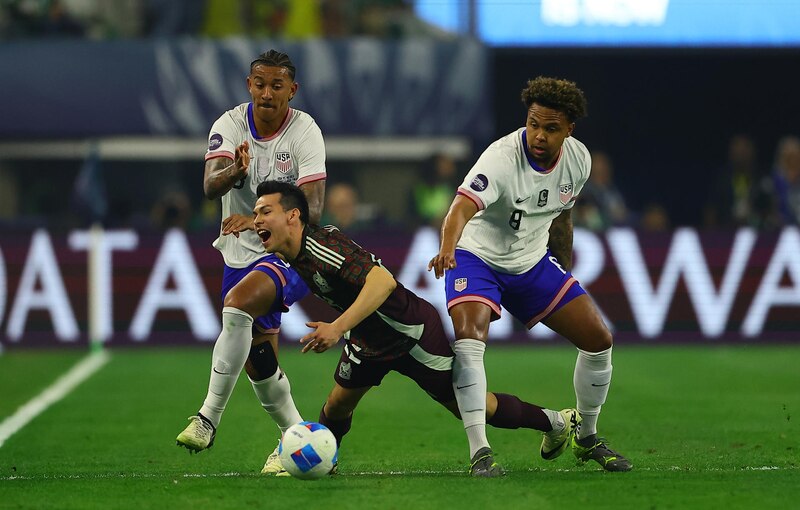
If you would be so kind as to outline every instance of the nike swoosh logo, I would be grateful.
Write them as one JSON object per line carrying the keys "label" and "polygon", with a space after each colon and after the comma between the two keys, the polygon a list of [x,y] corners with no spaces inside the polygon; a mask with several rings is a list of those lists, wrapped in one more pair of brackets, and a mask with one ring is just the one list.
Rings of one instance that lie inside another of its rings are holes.
{"label": "nike swoosh logo", "polygon": [[214,372],[221,375],[229,375],[229,374],[217,371],[215,367],[211,369],[214,371],[212,372]]}
{"label": "nike swoosh logo", "polygon": [[531,197],[527,197],[525,198],[517,198],[515,201],[516,204],[522,203],[528,200]]}
{"label": "nike swoosh logo", "polygon": [[606,386],[610,384],[610,382],[603,384],[596,384],[592,383],[591,386],[595,387],[599,387]]}
{"label": "nike swoosh logo", "polygon": [[468,385],[462,386],[456,386],[457,391],[458,390],[468,388],[476,385],[478,383],[473,383]]}

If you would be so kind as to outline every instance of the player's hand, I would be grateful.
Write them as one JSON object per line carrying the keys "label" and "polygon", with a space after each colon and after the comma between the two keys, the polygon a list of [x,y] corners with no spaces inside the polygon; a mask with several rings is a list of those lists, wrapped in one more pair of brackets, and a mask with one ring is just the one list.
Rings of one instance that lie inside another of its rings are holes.
{"label": "player's hand", "polygon": [[318,353],[324,352],[330,348],[337,344],[343,333],[330,323],[322,322],[307,322],[306,325],[314,330],[300,339],[300,343],[304,345],[301,352],[305,353],[311,350]]}
{"label": "player's hand", "polygon": [[249,145],[249,141],[245,141],[237,147],[236,146],[234,164],[235,164],[237,180],[247,176],[250,162]]}
{"label": "player's hand", "polygon": [[222,235],[227,235],[232,234],[238,238],[241,231],[254,230],[254,220],[253,216],[247,216],[238,214],[234,214],[222,220]]}
{"label": "player's hand", "polygon": [[456,266],[455,254],[453,252],[445,253],[441,252],[433,257],[430,261],[427,267],[428,271],[434,270],[435,278],[438,279],[443,276],[446,270],[455,268]]}

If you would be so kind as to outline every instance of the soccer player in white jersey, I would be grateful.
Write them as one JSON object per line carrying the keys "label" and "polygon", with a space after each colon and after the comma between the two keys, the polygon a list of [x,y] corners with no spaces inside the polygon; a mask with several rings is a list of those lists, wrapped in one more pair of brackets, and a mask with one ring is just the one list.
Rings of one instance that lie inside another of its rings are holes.
{"label": "soccer player in white jersey", "polygon": [[[306,285],[288,265],[274,255],[267,254],[253,228],[252,207],[257,198],[256,187],[264,180],[278,180],[299,186],[308,199],[311,223],[319,223],[324,198],[326,171],[324,141],[319,127],[307,113],[289,107],[289,102],[298,91],[294,66],[287,54],[272,50],[258,56],[251,64],[247,84],[252,100],[224,113],[211,127],[205,159],[204,190],[207,199],[222,198],[222,215],[221,234],[213,244],[222,254],[224,259],[222,329],[214,347],[209,385],[207,395],[197,415],[189,418],[190,424],[177,437],[177,444],[198,452],[212,446],[221,417],[242,369],[246,370],[258,399],[282,431],[302,420],[291,395],[288,378],[278,365],[277,354],[281,313],[308,292]],[[284,474],[276,449],[269,455],[262,474]]]}
{"label": "soccer player in white jersey", "polygon": [[[573,343],[579,349],[573,379],[579,416],[572,409],[559,412],[565,425],[544,434],[540,452],[544,459],[554,459],[563,451],[563,443],[568,440],[578,461],[596,460],[607,471],[629,471],[633,465],[596,436],[597,419],[611,382],[612,336],[590,298],[571,274],[573,231],[570,209],[590,174],[591,158],[586,146],[572,136],[576,120],[586,115],[586,98],[573,82],[540,76],[528,83],[521,96],[527,110],[526,126],[490,144],[466,176],[442,224],[440,251],[428,264],[438,278],[445,276],[447,303],[455,331],[453,385],[469,442],[473,474],[480,476],[501,476],[504,470],[495,461],[485,430],[485,409],[486,377],[483,362],[490,321],[500,317],[501,305],[529,328],[541,322]],[[573,435],[567,422],[579,422]]]}

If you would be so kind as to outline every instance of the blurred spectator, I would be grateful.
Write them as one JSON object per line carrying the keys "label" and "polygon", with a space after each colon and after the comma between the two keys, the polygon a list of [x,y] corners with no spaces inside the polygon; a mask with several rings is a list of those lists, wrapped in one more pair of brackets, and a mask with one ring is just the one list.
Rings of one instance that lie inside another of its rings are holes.
{"label": "blurred spectator", "polygon": [[206,14],[207,0],[145,0],[145,31],[147,35],[161,37],[188,35],[195,35],[199,33],[203,25],[203,21]]}
{"label": "blurred spectator", "polygon": [[346,183],[338,183],[328,187],[326,194],[326,202],[321,223],[323,225],[334,225],[344,232],[350,233],[370,227],[374,219],[374,211],[369,207],[359,203],[359,196],[355,187]]}
{"label": "blurred spectator", "polygon": [[144,29],[144,17],[147,0],[60,0],[71,17],[85,27],[85,35],[90,38],[97,39],[139,37]]}
{"label": "blurred spectator", "polygon": [[252,37],[267,37],[287,39],[298,39],[322,36],[321,0],[208,0],[203,29],[204,35],[217,38],[243,34]]}
{"label": "blurred spectator", "polygon": [[75,18],[70,13],[62,0],[7,0],[1,3],[2,11],[2,36],[6,38],[27,37],[35,37],[39,38],[48,37],[60,38],[67,37],[83,37],[86,31],[85,27]]}
{"label": "blurred spectator", "polygon": [[603,230],[613,226],[622,226],[631,223],[631,215],[623,197],[613,180],[613,166],[610,158],[605,152],[594,152],[592,156],[591,175],[580,195],[580,199],[576,203],[576,214],[575,220],[576,224],[593,230]]}
{"label": "blurred spectator", "polygon": [[783,223],[795,225],[800,224],[800,138],[793,136],[787,136],[779,140],[776,151],[772,176],[779,215]]}
{"label": "blurred spectator", "polygon": [[645,207],[640,219],[640,228],[645,231],[652,232],[663,232],[668,231],[671,227],[671,222],[666,210],[660,203],[652,202]]}
{"label": "blurred spectator", "polygon": [[718,172],[710,192],[710,198],[704,209],[704,226],[709,227],[732,227],[750,225],[758,228],[770,225],[770,212],[773,208],[770,192],[771,184],[758,165],[756,146],[751,137],[740,134],[732,137],[729,142],[727,162]]}
{"label": "blurred spectator", "polygon": [[181,191],[168,191],[161,196],[159,200],[155,203],[151,212],[151,220],[153,225],[157,228],[165,230],[173,228],[188,229],[192,218],[191,202],[185,192]]}
{"label": "blurred spectator", "polygon": [[348,0],[321,0],[320,5],[321,31],[324,38],[337,38],[349,36],[351,33],[351,29],[347,14],[347,4]]}
{"label": "blurred spectator", "polygon": [[406,0],[355,0],[350,3],[354,21],[353,31],[355,35],[364,35],[381,38],[424,37],[449,38],[453,35],[435,26],[430,24],[417,16],[410,1]]}
{"label": "blurred spectator", "polygon": [[423,168],[419,181],[413,187],[411,196],[412,202],[412,212],[417,223],[430,225],[438,229],[452,202],[459,184],[457,163],[452,157],[446,154],[440,153],[432,157]]}

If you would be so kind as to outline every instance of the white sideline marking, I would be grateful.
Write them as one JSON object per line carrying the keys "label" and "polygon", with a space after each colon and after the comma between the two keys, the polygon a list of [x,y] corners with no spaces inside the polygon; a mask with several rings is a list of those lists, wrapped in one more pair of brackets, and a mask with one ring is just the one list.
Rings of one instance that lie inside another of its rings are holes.
{"label": "white sideline marking", "polygon": [[108,351],[101,351],[89,355],[81,360],[71,369],[38,395],[18,409],[15,413],[0,423],[0,447],[2,447],[5,441],[52,405],[60,400],[82,382],[90,377],[110,359]]}
{"label": "white sideline marking", "polygon": [[[255,473],[224,472],[203,474],[197,473],[169,474],[147,473],[107,473],[64,475],[55,475],[45,474],[29,476],[23,475],[0,476],[0,481],[21,480],[25,481],[46,480],[82,480],[105,479],[165,479],[172,478],[175,482],[179,479],[196,478],[274,478]],[[703,469],[688,467],[671,466],[662,468],[636,468],[631,472],[671,472],[678,471],[698,473],[713,472],[765,471],[793,471],[800,470],[800,466],[745,466],[734,468],[707,468]],[[336,474],[334,478],[358,476],[393,476],[426,475],[462,475],[467,476],[467,469],[456,470],[368,471]],[[508,471],[509,473],[522,472],[542,472],[546,471],[567,472],[582,472],[587,470],[582,468],[570,469],[561,468],[554,470],[545,470],[534,468],[515,471]],[[602,474],[602,470],[594,469],[592,470]]]}

